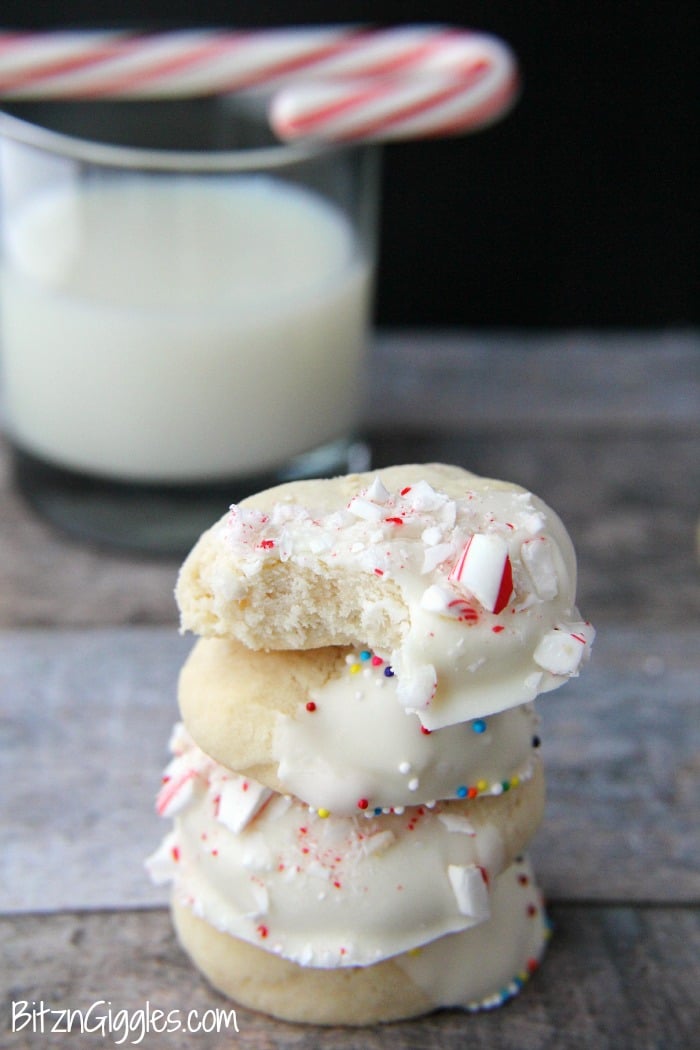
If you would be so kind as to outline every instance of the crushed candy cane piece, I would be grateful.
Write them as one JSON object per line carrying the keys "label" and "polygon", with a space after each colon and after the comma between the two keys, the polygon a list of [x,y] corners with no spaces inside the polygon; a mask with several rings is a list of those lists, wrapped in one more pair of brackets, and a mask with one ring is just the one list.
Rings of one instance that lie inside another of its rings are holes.
{"label": "crushed candy cane piece", "polygon": [[365,520],[379,522],[383,516],[383,512],[380,505],[360,496],[356,496],[351,499],[347,508],[350,513],[356,517]]}
{"label": "crushed candy cane piece", "polygon": [[409,490],[406,494],[406,501],[415,511],[426,512],[434,511],[442,507],[449,501],[446,495],[435,490],[428,482],[421,480],[411,486]]}
{"label": "crushed candy cane piece", "polygon": [[461,833],[472,837],[476,835],[476,830],[471,822],[468,818],[461,814],[455,814],[444,812],[438,815],[438,818],[449,832]]}
{"label": "crushed candy cane piece", "polygon": [[451,543],[441,543],[431,547],[427,547],[424,553],[421,573],[425,574],[433,572],[438,566],[452,556],[453,556],[455,548]]}
{"label": "crushed candy cane piece", "polygon": [[394,833],[389,830],[374,833],[363,840],[363,851],[369,855],[384,853],[396,840]]}
{"label": "crushed candy cane piece", "polygon": [[420,604],[422,609],[449,618],[465,622],[476,623],[479,618],[478,612],[465,599],[456,597],[454,592],[436,585],[432,585],[423,592]]}
{"label": "crushed candy cane piece", "polygon": [[156,811],[158,815],[168,819],[184,808],[191,799],[194,791],[194,784],[197,774],[194,769],[188,768],[178,775],[167,777],[158,794],[156,801]]}
{"label": "crushed candy cane piece", "polygon": [[521,527],[532,536],[542,531],[546,526],[546,520],[542,513],[535,511],[522,516]]}
{"label": "crushed candy cane piece", "polygon": [[543,600],[552,600],[557,596],[559,588],[556,568],[550,541],[543,535],[523,542],[521,549],[521,557],[534,586],[537,596]]}
{"label": "crushed candy cane piece", "polygon": [[256,781],[240,776],[235,776],[221,782],[217,819],[234,833],[240,833],[259,811],[265,803],[272,795],[272,791]]}
{"label": "crushed candy cane piece", "polygon": [[434,666],[427,664],[423,664],[415,668],[411,674],[402,679],[401,674],[401,669],[398,669],[397,699],[409,710],[421,710],[429,706],[435,694],[437,687],[437,676]]}
{"label": "crushed candy cane piece", "polygon": [[466,590],[472,595],[490,612],[499,613],[506,607],[513,593],[512,569],[506,541],[499,535],[491,533],[475,533],[468,541],[449,575],[448,579]]}
{"label": "crushed candy cane piece", "polygon": [[262,917],[268,914],[269,910],[269,894],[266,886],[259,882],[251,880],[250,887],[254,905],[254,910],[248,913],[249,917],[255,919]]}
{"label": "crushed candy cane piece", "polygon": [[580,622],[556,627],[542,638],[533,655],[534,661],[546,671],[558,676],[567,677],[575,676],[585,655],[589,650],[595,636],[595,629],[588,623]]}
{"label": "crushed candy cane piece", "polygon": [[157,850],[147,858],[145,865],[149,875],[155,885],[162,885],[173,879],[174,871],[177,863],[176,859],[177,853],[177,836],[174,831],[166,835]]}
{"label": "crushed candy cane piece", "polygon": [[389,500],[390,494],[378,476],[377,476],[364,494],[367,499],[375,503],[384,504]]}
{"label": "crushed candy cane piece", "polygon": [[478,922],[487,919],[490,914],[489,892],[481,869],[475,865],[457,865],[449,864],[447,870],[447,874],[455,896],[460,914],[474,918]]}

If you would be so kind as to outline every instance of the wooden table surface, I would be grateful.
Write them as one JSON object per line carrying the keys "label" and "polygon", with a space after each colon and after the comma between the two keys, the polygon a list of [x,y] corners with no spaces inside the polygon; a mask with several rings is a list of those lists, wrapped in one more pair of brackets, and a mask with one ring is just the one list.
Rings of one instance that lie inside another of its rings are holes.
{"label": "wooden table surface", "polygon": [[[697,1046],[700,1032],[700,705],[700,598],[697,525],[700,514],[700,341],[696,333],[498,333],[385,332],[375,340],[365,410],[376,463],[440,459],[519,482],[542,496],[563,515],[579,553],[579,605],[600,631],[591,663],[581,678],[539,701],[548,792],[546,817],[531,850],[556,929],[545,962],[518,999],[496,1012],[471,1016],[448,1010],[423,1020],[362,1030],[297,1028],[238,1009],[237,1032],[149,1034],[140,1045],[158,1048],[400,1048],[667,1050]],[[192,640],[178,636],[172,590],[178,563],[95,549],[59,535],[30,512],[12,486],[7,446],[0,442],[0,748],[3,836],[0,860],[0,1048],[105,1047],[118,1036],[41,1034],[39,1020],[11,1033],[12,1002],[84,1010],[101,999],[133,1016],[145,1007],[201,1011],[225,1005],[190,966],[173,939],[163,890],[149,886],[142,863],[166,829],[151,807],[175,710],[175,677]]]}

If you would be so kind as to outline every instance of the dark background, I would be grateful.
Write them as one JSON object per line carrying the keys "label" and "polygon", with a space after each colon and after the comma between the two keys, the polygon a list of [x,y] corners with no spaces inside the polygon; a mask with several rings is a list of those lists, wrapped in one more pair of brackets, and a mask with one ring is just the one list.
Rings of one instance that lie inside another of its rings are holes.
{"label": "dark background", "polygon": [[696,122],[698,23],[696,2],[636,2],[558,0],[462,2],[278,2],[238,0],[180,3],[175,0],[46,3],[11,0],[0,5],[2,28],[99,26],[169,28],[197,25],[261,26],[354,21],[381,23],[445,22],[496,33],[511,45],[520,59],[524,88],[519,104],[507,119],[491,129],[461,139],[395,144],[384,149],[382,244],[376,317],[380,325],[575,327],[659,327],[697,324]]}

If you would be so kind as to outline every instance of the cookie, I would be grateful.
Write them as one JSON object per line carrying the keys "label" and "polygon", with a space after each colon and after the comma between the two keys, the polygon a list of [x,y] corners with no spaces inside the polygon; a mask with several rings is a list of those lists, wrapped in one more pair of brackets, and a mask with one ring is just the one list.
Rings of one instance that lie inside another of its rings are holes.
{"label": "cookie", "polygon": [[182,567],[176,589],[182,628],[204,636],[234,638],[253,650],[299,650],[341,645],[365,649],[389,663],[397,676],[397,699],[431,731],[524,704],[577,674],[593,640],[593,630],[575,609],[576,563],[572,544],[559,518],[540,499],[517,486],[476,476],[459,468],[434,464],[404,466],[332,479],[293,482],[261,493],[236,506],[200,538]]}
{"label": "cookie", "polygon": [[549,933],[541,895],[527,859],[521,858],[495,880],[490,919],[466,931],[444,936],[420,948],[365,967],[322,969],[302,966],[216,929],[175,894],[171,908],[180,944],[212,985],[237,1003],[288,1021],[328,1025],[367,1025],[418,1016],[445,1006],[473,1010],[493,1008],[518,993],[540,962]]}
{"label": "cookie", "polygon": [[161,882],[173,881],[177,896],[214,927],[303,965],[328,969],[368,965],[485,921],[490,911],[489,890],[495,878],[524,850],[542,818],[545,782],[538,762],[530,780],[496,797],[399,808],[389,813],[362,812],[351,818],[309,808],[297,799],[276,794],[255,781],[229,772],[195,746],[182,727],[177,727],[173,741],[174,759],[166,771],[157,806],[161,815],[173,819],[173,828],[149,863],[152,878]]}
{"label": "cookie", "polygon": [[516,785],[530,776],[539,744],[537,717],[531,704],[428,733],[415,713],[407,712],[397,699],[397,679],[390,665],[370,651],[333,647],[316,650],[255,652],[230,639],[208,638],[197,641],[180,674],[178,694],[181,714],[189,733],[203,750],[230,770],[258,780],[275,791],[295,795],[309,805],[349,816],[360,808],[373,810],[423,803],[439,799],[484,797]]}

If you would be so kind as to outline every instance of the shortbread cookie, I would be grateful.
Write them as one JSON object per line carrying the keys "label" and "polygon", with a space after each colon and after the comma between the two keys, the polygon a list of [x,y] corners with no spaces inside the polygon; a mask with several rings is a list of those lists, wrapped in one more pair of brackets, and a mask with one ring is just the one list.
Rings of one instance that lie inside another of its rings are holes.
{"label": "shortbread cookie", "polygon": [[422,947],[366,967],[323,969],[300,966],[274,953],[221,932],[201,918],[175,893],[172,912],[180,942],[197,966],[216,988],[240,1004],[289,1021],[320,1024],[363,1025],[414,1017],[442,1007],[457,1007],[469,1010],[490,1009],[516,994],[539,964],[548,935],[548,926],[539,889],[527,860],[522,858],[495,880],[491,901],[492,910],[489,920],[464,932],[447,935]]}
{"label": "shortbread cookie", "polygon": [[399,467],[333,479],[293,482],[242,501],[201,537],[183,565],[176,590],[183,628],[207,636],[233,637],[255,650],[306,649],[342,645],[365,648],[390,663],[397,676],[397,701],[431,730],[481,717],[526,703],[577,674],[594,635],[575,608],[576,561],[572,545],[561,521],[541,500],[515,485],[478,477],[456,467],[437,464]]}
{"label": "shortbread cookie", "polygon": [[526,846],[541,820],[544,799],[543,778],[539,764],[530,780],[496,798],[435,803],[433,807],[415,806],[377,815],[368,811],[349,818],[311,809],[297,800],[274,793],[252,780],[230,773],[195,746],[181,726],[173,736],[174,760],[167,769],[157,807],[164,817],[174,816],[174,827],[148,865],[155,881],[173,881],[177,899],[189,903],[195,913],[216,928],[303,965],[330,969],[372,964],[485,921],[490,911],[489,886]]}
{"label": "shortbread cookie", "polygon": [[199,747],[230,770],[254,778],[275,791],[292,794],[308,804],[342,814],[423,803],[433,800],[498,794],[530,777],[539,743],[537,717],[531,704],[427,733],[416,714],[406,711],[396,698],[397,680],[390,665],[370,651],[335,647],[303,651],[254,652],[234,640],[213,638],[198,640],[182,670],[178,689],[180,708],[185,725]]}

